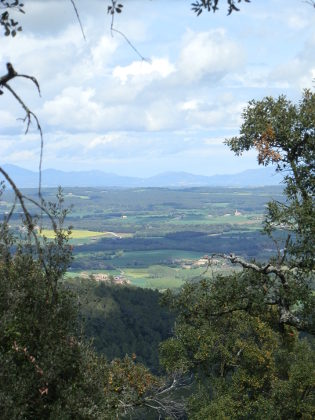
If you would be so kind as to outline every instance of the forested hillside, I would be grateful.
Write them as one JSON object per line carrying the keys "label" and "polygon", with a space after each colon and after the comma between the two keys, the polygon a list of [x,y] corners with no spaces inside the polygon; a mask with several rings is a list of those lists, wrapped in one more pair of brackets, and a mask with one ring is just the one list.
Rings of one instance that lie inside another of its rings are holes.
{"label": "forested hillside", "polygon": [[67,280],[66,285],[78,298],[80,302],[80,317],[84,330],[86,338],[92,340],[92,345],[98,353],[103,354],[110,360],[117,358],[122,358],[127,355],[135,358],[137,362],[143,363],[155,374],[162,374],[158,358],[158,352],[159,344],[171,336],[173,332],[174,322],[174,315],[165,307],[161,307],[160,302],[161,297],[158,291],[127,286],[119,286],[91,280],[82,280],[74,277],[71,282]]}

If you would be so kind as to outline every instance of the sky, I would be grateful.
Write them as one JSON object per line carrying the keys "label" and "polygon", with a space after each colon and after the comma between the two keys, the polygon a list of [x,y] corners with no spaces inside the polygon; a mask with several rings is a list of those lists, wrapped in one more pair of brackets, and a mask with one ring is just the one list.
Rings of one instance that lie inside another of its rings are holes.
{"label": "sky", "polygon": [[[11,81],[11,86],[39,118],[44,134],[44,151],[43,168],[54,168],[68,171],[97,169],[122,175],[148,177],[165,171],[182,171],[204,175],[235,173],[258,167],[254,151],[236,158],[223,143],[225,139],[238,134],[242,119],[242,112],[249,100],[285,94],[294,102],[298,101],[304,88],[313,88],[315,75],[315,8],[301,0],[256,0],[240,4],[241,11],[227,16],[226,0],[221,0],[220,10],[216,14],[204,12],[197,18],[191,10],[190,0],[124,0],[123,13],[115,17],[114,27],[123,32],[147,61],[141,60],[120,34],[110,32],[111,17],[107,14],[107,0],[76,0],[87,41],[83,39],[70,0],[26,0],[25,6],[26,15],[16,15],[23,27],[23,32],[13,39],[0,35],[0,74],[6,74],[5,62],[11,62],[19,73],[35,76],[40,83],[42,94],[39,98],[30,80],[18,79]],[[23,110],[9,93],[5,92],[0,98],[0,164],[14,164],[36,171],[38,166],[40,140],[34,124],[27,135],[24,134]]]}

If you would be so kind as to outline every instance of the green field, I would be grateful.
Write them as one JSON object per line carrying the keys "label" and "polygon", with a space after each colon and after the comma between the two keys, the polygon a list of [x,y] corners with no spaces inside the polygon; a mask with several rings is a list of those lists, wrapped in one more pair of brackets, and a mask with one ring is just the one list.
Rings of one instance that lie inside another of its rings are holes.
{"label": "green field", "polygon": [[83,270],[81,271],[68,271],[66,272],[64,277],[67,279],[72,278],[77,278],[85,275],[102,274],[106,274],[116,276],[114,275],[118,275],[122,272],[119,270],[115,270],[108,272],[110,271],[104,270]]}
{"label": "green field", "polygon": [[112,271],[100,270],[91,270],[80,272],[67,272],[65,278],[74,278],[88,275],[99,274],[101,273],[115,276],[119,275],[124,277],[130,284],[138,287],[162,290],[169,288],[171,289],[180,287],[185,281],[194,278],[199,278],[201,274],[205,272],[205,268],[194,268],[190,269],[176,268],[172,268],[161,265],[153,265],[146,268],[117,270]]}
{"label": "green field", "polygon": [[[133,285],[163,289],[167,287],[179,287],[184,281],[194,277],[198,270],[194,268],[188,269],[185,265],[191,265],[205,254],[231,252],[249,259],[267,260],[274,250],[274,244],[266,236],[260,234],[267,203],[270,199],[283,200],[282,187],[240,188],[228,188],[203,187],[182,189],[154,188],[115,189],[87,188],[64,188],[65,207],[74,207],[66,219],[66,226],[73,226],[70,242],[73,247],[73,260],[67,276],[74,277],[81,273],[104,273],[115,276],[123,271],[126,278]],[[4,212],[8,210],[12,195],[8,190],[4,195],[0,207]],[[53,201],[57,191],[53,189],[43,189],[43,195],[46,201]],[[54,232],[49,229],[49,220],[43,225],[48,227],[41,232],[48,239],[54,239]],[[36,198],[37,190],[24,190],[25,195]],[[18,217],[10,222],[19,230],[22,222]]]}
{"label": "green field", "polygon": [[114,277],[119,276],[124,279],[130,284],[138,287],[156,289],[161,291],[168,288],[172,289],[181,287],[186,281],[195,281],[202,278],[211,276],[215,273],[229,273],[233,270],[229,265],[225,264],[210,269],[205,266],[199,267],[193,265],[189,267],[184,265],[175,267],[171,267],[163,265],[154,265],[154,264],[144,268],[127,268],[108,271],[104,270],[89,270],[78,272],[67,272],[65,276],[67,278],[75,278],[98,274],[106,274]]}
{"label": "green field", "polygon": [[184,281],[188,279],[191,275],[195,276],[200,275],[201,271],[200,269],[192,271],[195,273],[190,273],[187,276],[187,270],[179,269],[173,269],[168,267],[162,266],[157,266],[153,265],[146,269],[128,269],[124,271],[127,279],[129,280],[131,284],[140,287],[156,289],[163,290],[169,288],[178,288],[183,285]]}
{"label": "green field", "polygon": [[224,273],[230,273],[232,270],[229,265],[222,265],[211,270],[204,266],[200,267],[183,268],[183,267],[172,268],[162,265],[153,265],[144,269],[128,269],[124,270],[125,275],[131,284],[139,287],[156,289],[161,290],[177,288],[181,287],[186,281],[194,281],[211,276],[216,272]]}
{"label": "green field", "polygon": [[128,267],[128,265],[134,265],[133,263],[138,261],[143,263],[143,265],[147,266],[158,264],[171,264],[173,260],[182,259],[195,260],[202,257],[203,253],[194,252],[190,251],[170,250],[152,250],[148,251],[140,251],[124,252],[122,256],[117,257],[114,261],[116,266],[120,268]]}

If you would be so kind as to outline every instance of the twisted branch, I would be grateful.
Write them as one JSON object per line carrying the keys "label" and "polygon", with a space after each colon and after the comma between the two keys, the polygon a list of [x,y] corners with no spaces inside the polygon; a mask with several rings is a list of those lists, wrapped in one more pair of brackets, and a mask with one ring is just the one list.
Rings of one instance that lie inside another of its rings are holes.
{"label": "twisted branch", "polygon": [[[27,134],[31,125],[32,119],[36,122],[36,127],[39,132],[40,136],[40,148],[39,171],[39,178],[38,193],[40,198],[42,199],[41,194],[41,190],[42,176],[41,171],[42,169],[43,151],[44,142],[42,129],[38,118],[34,112],[27,106],[23,100],[8,83],[10,81],[17,77],[25,78],[31,80],[35,85],[37,89],[40,96],[41,96],[40,86],[36,78],[32,76],[17,73],[13,67],[11,63],[7,63],[7,72],[4,76],[0,77],[0,86],[8,90],[14,97],[21,106],[25,112],[25,117],[21,119],[26,123],[25,135]],[[0,89],[0,95],[4,92]]]}
{"label": "twisted branch", "polygon": [[175,419],[181,419],[185,414],[185,407],[183,403],[177,401],[171,397],[172,393],[177,390],[191,385],[192,381],[192,376],[185,380],[177,374],[172,378],[171,383],[162,387],[158,389],[150,395],[146,396],[144,399],[143,404],[149,408],[156,411],[160,420],[166,416]]}
{"label": "twisted branch", "polygon": [[[273,274],[277,276],[280,280],[284,291],[289,292],[289,285],[286,277],[289,273],[294,274],[295,268],[290,268],[284,265],[277,267],[269,263],[262,266],[256,265],[258,264],[248,262],[245,260],[232,254],[229,255],[225,254],[212,254],[212,257],[205,256],[211,263],[211,258],[216,257],[222,258],[229,261],[233,264],[240,264],[243,268],[252,270],[258,273],[266,275]],[[290,306],[285,297],[281,296],[274,302],[270,302],[266,304],[277,304],[279,309],[279,314],[280,316],[279,321],[280,325],[288,325],[292,326],[301,331],[305,331],[307,329],[307,325],[300,319],[291,312]],[[287,238],[287,244],[290,239],[291,238]]]}
{"label": "twisted branch", "polygon": [[[279,277],[284,287],[287,287],[287,282],[285,273],[291,272],[293,273],[295,269],[291,269],[287,266],[283,266],[277,267],[269,263],[263,266],[260,266],[256,264],[248,262],[245,260],[233,254],[220,254],[214,253],[211,257],[217,257],[222,258],[229,261],[233,264],[239,264],[244,268],[253,270],[259,273],[268,275],[269,274],[274,274]],[[210,256],[204,256],[209,260]]]}

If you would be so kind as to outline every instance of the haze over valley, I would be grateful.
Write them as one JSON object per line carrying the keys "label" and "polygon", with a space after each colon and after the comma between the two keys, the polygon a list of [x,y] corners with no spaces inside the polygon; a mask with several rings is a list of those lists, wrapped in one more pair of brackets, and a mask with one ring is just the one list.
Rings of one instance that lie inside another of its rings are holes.
{"label": "haze over valley", "polygon": [[[274,168],[266,168],[250,169],[239,173],[224,175],[225,174],[209,176],[196,175],[185,172],[167,172],[145,178],[123,176],[98,170],[96,171],[77,171],[69,172],[51,169],[46,169],[41,172],[41,181],[43,187],[105,187],[191,187],[198,186],[251,187],[275,185],[279,185],[283,179],[282,175],[276,173]],[[39,176],[38,173],[13,165],[2,165],[21,188],[37,188]]]}

